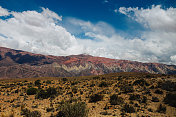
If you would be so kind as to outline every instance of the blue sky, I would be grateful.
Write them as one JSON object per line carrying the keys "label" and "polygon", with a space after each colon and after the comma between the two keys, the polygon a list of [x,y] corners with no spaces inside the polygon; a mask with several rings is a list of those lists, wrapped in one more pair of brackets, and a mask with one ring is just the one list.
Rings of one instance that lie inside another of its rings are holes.
{"label": "blue sky", "polygon": [[157,62],[169,64],[176,64],[176,53],[174,44],[176,44],[176,25],[176,0],[86,0],[14,0],[0,0],[0,27],[1,25],[0,34],[0,46],[4,46],[16,49],[20,49],[32,52],[44,54],[61,55],[81,54],[83,53],[110,58],[123,59],[145,62]]}
{"label": "blue sky", "polygon": [[0,0],[0,5],[5,8],[14,11],[19,11],[34,10],[41,11],[40,7],[48,8],[58,14],[63,16],[63,20],[68,17],[72,17],[95,23],[99,21],[103,21],[106,22],[111,25],[118,30],[121,30],[128,31],[132,29],[134,32],[134,28],[136,30],[140,30],[143,28],[134,21],[129,19],[128,19],[122,14],[118,12],[116,14],[113,10],[118,9],[121,7],[134,7],[145,8],[149,8],[153,5],[161,5],[163,8],[176,7],[176,1],[174,0]]}

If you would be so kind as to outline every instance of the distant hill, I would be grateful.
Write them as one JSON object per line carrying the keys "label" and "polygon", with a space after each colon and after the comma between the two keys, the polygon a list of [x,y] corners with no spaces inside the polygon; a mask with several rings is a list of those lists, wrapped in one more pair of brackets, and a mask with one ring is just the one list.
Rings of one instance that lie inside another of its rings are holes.
{"label": "distant hill", "polygon": [[112,59],[101,57],[93,57],[95,56],[80,54],[82,55],[60,56],[56,56],[36,54],[19,50],[15,50],[7,48],[1,47],[0,48],[0,78],[15,78],[46,77],[58,77],[81,76],[94,75],[98,75],[110,73],[123,72],[142,72],[146,73],[165,74],[176,74],[176,66],[172,65],[168,65],[156,63],[144,63],[133,61],[124,60]]}

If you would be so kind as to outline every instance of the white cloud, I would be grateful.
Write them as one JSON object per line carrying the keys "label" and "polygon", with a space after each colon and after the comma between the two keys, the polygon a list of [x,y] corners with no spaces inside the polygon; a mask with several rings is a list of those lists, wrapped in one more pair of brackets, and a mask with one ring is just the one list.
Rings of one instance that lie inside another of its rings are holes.
{"label": "white cloud", "polygon": [[61,17],[56,14],[48,9],[42,8],[44,10],[40,13],[35,11],[13,12],[10,13],[14,16],[13,17],[6,20],[0,20],[0,33],[4,35],[5,36],[0,36],[0,46],[4,46],[16,49],[21,49],[27,51],[38,53],[47,54],[57,55],[61,55],[78,54],[82,53],[81,45],[78,44],[76,38],[72,35],[64,28],[58,25],[57,24],[57,20],[61,20]]}
{"label": "white cloud", "polygon": [[116,9],[113,11],[116,13],[119,11]]}
{"label": "white cloud", "polygon": [[170,57],[171,61],[176,64],[176,55],[174,55]]}
{"label": "white cloud", "polygon": [[42,13],[43,15],[49,18],[53,19],[54,18],[58,20],[62,21],[62,16],[58,16],[58,14],[56,14],[56,13],[52,11],[47,8],[46,9],[42,7],[43,12]]}
{"label": "white cloud", "polygon": [[146,27],[149,28],[154,31],[158,30],[161,31],[176,31],[176,8],[174,8],[162,9],[160,5],[154,6],[153,4],[152,8],[145,9],[141,8],[142,9],[137,8],[133,8],[129,7],[130,8],[121,7],[119,8],[119,12],[126,15],[131,18],[132,18],[138,22],[142,24]]}
{"label": "white cloud", "polygon": [[[172,64],[176,64],[175,59],[176,51],[176,24],[175,26],[176,18],[175,12],[176,14],[176,9],[174,8],[163,9],[159,6],[153,6],[152,8],[144,9],[134,8],[130,8],[120,7],[119,12],[126,15],[139,23],[144,26],[148,30],[143,32],[141,38],[131,38],[129,39],[120,35],[112,26],[102,21],[96,23],[92,23],[89,21],[84,21],[79,19],[73,18],[66,18],[65,21],[68,25],[67,29],[60,25],[59,25],[62,18],[52,11],[46,8],[42,8],[42,12],[33,11],[15,12],[13,11],[9,13],[13,15],[13,17],[6,20],[0,20],[0,46],[4,46],[16,49],[21,49],[27,51],[44,54],[57,55],[66,55],[86,53],[92,55],[112,58],[133,60],[145,62],[158,62]],[[86,39],[75,37],[74,34],[84,34]]]}
{"label": "white cloud", "polygon": [[8,10],[3,8],[0,6],[0,16],[5,16],[9,15],[9,14]]}
{"label": "white cloud", "polygon": [[[142,41],[143,46],[140,46],[140,48],[139,52],[143,54],[141,55],[151,55],[157,58],[157,62],[170,63],[170,58],[172,56],[176,54],[176,29],[176,8],[174,8],[162,9],[160,5],[156,6],[152,6],[152,8],[145,9],[141,8],[142,9],[136,8],[127,8],[123,7],[119,8],[119,13],[120,11],[123,15],[124,14],[133,19],[145,27],[149,29],[149,31],[147,31],[143,32],[142,37],[146,41]],[[172,61],[171,63],[174,64]]]}

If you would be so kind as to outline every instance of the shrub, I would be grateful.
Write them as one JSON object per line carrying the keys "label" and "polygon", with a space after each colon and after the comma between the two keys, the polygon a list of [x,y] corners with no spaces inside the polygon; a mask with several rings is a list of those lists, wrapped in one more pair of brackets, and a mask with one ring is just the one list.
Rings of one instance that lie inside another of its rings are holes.
{"label": "shrub", "polygon": [[48,97],[47,92],[45,90],[41,89],[40,89],[36,95],[36,98],[39,99],[39,98],[43,99],[47,99]]}
{"label": "shrub", "polygon": [[160,104],[158,108],[157,107],[157,112],[161,113],[165,113],[166,111],[166,107],[161,104]]}
{"label": "shrub", "polygon": [[164,102],[170,106],[175,107],[176,107],[176,93],[168,93],[164,99]]}
{"label": "shrub", "polygon": [[132,113],[136,112],[133,106],[128,105],[130,104],[125,104],[122,109],[122,111],[128,113]]}
{"label": "shrub", "polygon": [[129,100],[138,100],[139,102],[140,98],[140,95],[138,94],[131,94],[129,98]]}
{"label": "shrub", "polygon": [[50,98],[54,98],[57,94],[57,92],[56,88],[50,87],[48,89],[44,90],[43,89],[39,90],[36,96],[37,99],[41,98],[42,99],[46,99],[50,97]]}
{"label": "shrub", "polygon": [[155,102],[159,102],[159,99],[156,97],[152,97],[152,100],[150,101]]}
{"label": "shrub", "polygon": [[74,87],[73,86],[72,91],[75,95],[77,93],[77,89],[78,88]]}
{"label": "shrub", "polygon": [[147,97],[145,96],[143,96],[142,100],[139,102],[144,103],[148,102],[147,101]]}
{"label": "shrub", "polygon": [[15,90],[15,93],[18,93],[19,91],[19,89]]}
{"label": "shrub", "polygon": [[147,80],[141,79],[139,80],[137,80],[133,82],[133,86],[134,85],[146,86],[150,86],[149,85],[146,81]]}
{"label": "shrub", "polygon": [[47,79],[46,84],[51,84],[51,82],[52,81],[48,80]]}
{"label": "shrub", "polygon": [[26,108],[25,108],[21,110],[21,115],[24,115],[26,117],[41,117],[41,112],[37,111],[32,111],[32,112]]}
{"label": "shrub", "polygon": [[105,82],[101,82],[99,85],[99,87],[108,87],[108,84]]}
{"label": "shrub", "polygon": [[103,96],[99,94],[95,94],[91,96],[90,97],[89,103],[90,101],[90,103],[94,102],[95,104],[95,102],[100,101],[103,99]]}
{"label": "shrub", "polygon": [[46,90],[48,97],[52,97],[56,95],[57,95],[57,91],[56,88],[52,87],[50,87]]}
{"label": "shrub", "polygon": [[159,94],[163,94],[163,91],[162,91],[158,89],[157,90],[156,89],[154,93]]}
{"label": "shrub", "polygon": [[116,94],[112,94],[114,95],[110,96],[110,104],[113,105],[119,105],[124,103],[124,101],[122,97],[118,97],[118,95]]}
{"label": "shrub", "polygon": [[62,78],[62,82],[63,80],[64,82],[69,80],[66,78]]}
{"label": "shrub", "polygon": [[98,76],[96,76],[92,78],[95,79],[93,80],[100,79],[100,77]]}
{"label": "shrub", "polygon": [[176,82],[167,81],[163,83],[161,83],[159,87],[160,87],[164,90],[171,91],[176,91]]}
{"label": "shrub", "polygon": [[76,85],[80,82],[76,81],[74,82],[72,82],[71,85]]}
{"label": "shrub", "polygon": [[124,93],[130,93],[134,92],[133,86],[126,85],[122,85],[120,88],[120,90]]}
{"label": "shrub", "polygon": [[37,80],[34,82],[35,86],[40,86],[41,85],[41,81],[39,80]]}
{"label": "shrub", "polygon": [[53,111],[54,113],[54,108],[47,108],[46,111],[48,112],[52,112]]}
{"label": "shrub", "polygon": [[85,103],[81,102],[72,103],[72,104],[68,102],[64,102],[66,103],[60,105],[59,110],[59,111],[56,116],[57,117],[87,117],[88,115],[88,111],[87,107]]}
{"label": "shrub", "polygon": [[30,88],[28,89],[27,90],[27,95],[33,95],[37,93],[37,89],[35,88]]}
{"label": "shrub", "polygon": [[154,76],[150,75],[146,75],[146,78],[152,78]]}

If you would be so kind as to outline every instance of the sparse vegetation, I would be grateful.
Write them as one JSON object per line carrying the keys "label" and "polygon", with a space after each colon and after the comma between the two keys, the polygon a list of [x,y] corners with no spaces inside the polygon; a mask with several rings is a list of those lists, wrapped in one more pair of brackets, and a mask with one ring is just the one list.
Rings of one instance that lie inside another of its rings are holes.
{"label": "sparse vegetation", "polygon": [[133,85],[148,86],[150,85],[145,81],[147,80],[141,79],[139,80],[134,81]]}
{"label": "sparse vegetation", "polygon": [[59,111],[56,116],[57,117],[87,117],[88,115],[88,110],[86,104],[84,102],[80,102],[72,103],[66,102],[62,104],[59,106]]}
{"label": "sparse vegetation", "polygon": [[166,111],[166,107],[161,104],[160,104],[157,109],[157,112],[161,113],[165,113]]}
{"label": "sparse vegetation", "polygon": [[123,98],[118,96],[117,94],[112,94],[114,95],[110,96],[110,104],[113,105],[120,105],[124,103],[124,102]]}
{"label": "sparse vegetation", "polygon": [[133,106],[129,105],[130,104],[125,104],[122,109],[122,111],[126,112],[127,113],[132,113],[136,112]]}
{"label": "sparse vegetation", "polygon": [[41,112],[37,111],[32,111],[32,113],[29,109],[25,108],[21,110],[21,115],[23,115],[25,117],[41,117]]}
{"label": "sparse vegetation", "polygon": [[94,103],[98,101],[101,101],[103,99],[103,95],[97,94],[93,94],[95,95],[90,96],[90,100],[89,101],[90,103],[94,102]]}
{"label": "sparse vegetation", "polygon": [[34,84],[36,85],[34,86],[40,86],[41,85],[41,81],[40,80],[36,80]]}
{"label": "sparse vegetation", "polygon": [[27,90],[27,95],[35,95],[37,93],[37,89],[35,88],[30,88],[28,89]]}
{"label": "sparse vegetation", "polygon": [[133,86],[127,85],[122,85],[120,88],[120,90],[124,93],[130,93],[134,92],[134,90]]}
{"label": "sparse vegetation", "polygon": [[[116,73],[114,74],[109,74],[105,75],[97,76],[62,78],[37,78],[37,80],[32,78],[30,79],[21,79],[15,80],[11,82],[13,80],[4,81],[0,81],[0,98],[1,102],[0,107],[0,115],[9,116],[10,114],[14,116],[35,117],[45,116],[52,117],[75,117],[98,116],[152,116],[176,116],[172,113],[176,113],[176,104],[175,100],[176,98],[175,87],[174,83],[176,80],[172,77],[176,77],[171,75],[167,81],[168,76],[156,75],[152,75],[140,74],[140,75],[124,73]],[[171,77],[173,80],[169,81]],[[166,86],[166,84],[170,85],[172,86]]]}
{"label": "sparse vegetation", "polygon": [[173,93],[168,93],[164,99],[164,101],[165,103],[170,105],[171,106],[176,107],[176,93],[175,92]]}
{"label": "sparse vegetation", "polygon": [[42,98],[40,99],[46,99],[50,97],[50,98],[54,98],[57,94],[57,92],[56,88],[50,87],[49,88],[45,90],[41,89],[40,89],[36,95],[36,98],[38,99]]}
{"label": "sparse vegetation", "polygon": [[108,87],[108,86],[107,82],[104,82],[104,81],[100,83],[99,86],[100,87]]}

